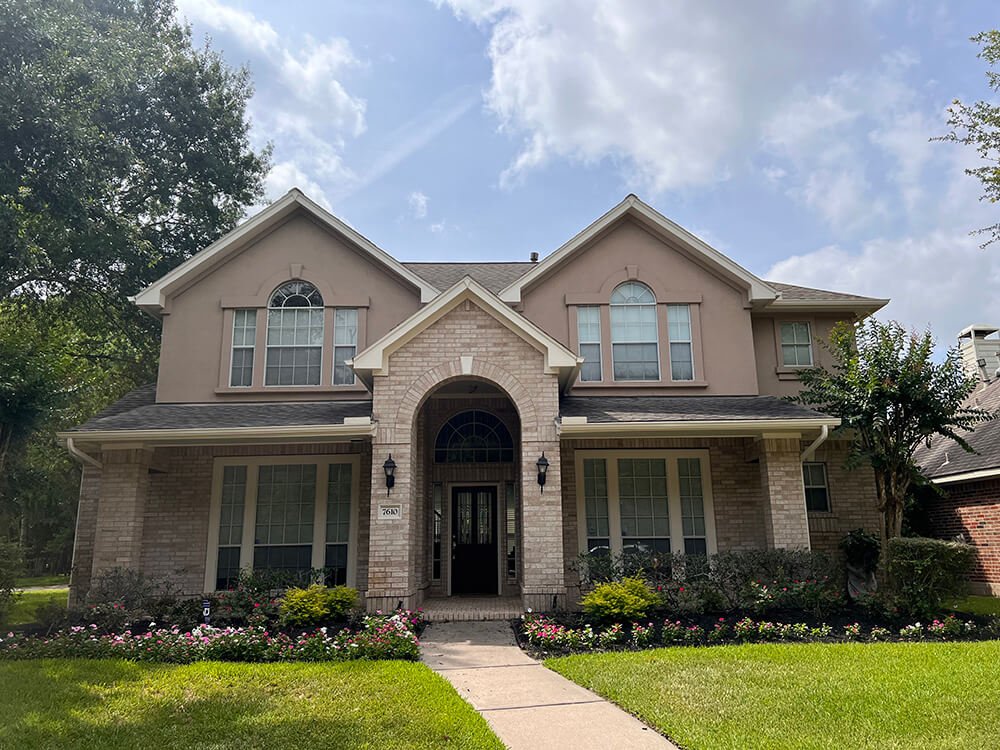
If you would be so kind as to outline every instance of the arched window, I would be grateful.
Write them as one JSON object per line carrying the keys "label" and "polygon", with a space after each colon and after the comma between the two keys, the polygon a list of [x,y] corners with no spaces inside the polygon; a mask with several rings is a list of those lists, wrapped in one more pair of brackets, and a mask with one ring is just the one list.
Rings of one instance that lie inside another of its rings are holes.
{"label": "arched window", "polygon": [[283,284],[274,291],[269,302],[267,322],[267,343],[265,385],[278,386],[319,385],[321,381],[321,366],[324,330],[324,301],[316,287],[306,281],[294,280]]}
{"label": "arched window", "polygon": [[514,448],[511,434],[502,421],[492,414],[478,410],[468,410],[455,415],[439,430],[435,445],[435,463],[489,463],[514,462]]}
{"label": "arched window", "polygon": [[614,379],[626,381],[659,380],[658,328],[655,296],[648,287],[638,282],[628,281],[618,286],[611,295],[610,304],[611,335]]}

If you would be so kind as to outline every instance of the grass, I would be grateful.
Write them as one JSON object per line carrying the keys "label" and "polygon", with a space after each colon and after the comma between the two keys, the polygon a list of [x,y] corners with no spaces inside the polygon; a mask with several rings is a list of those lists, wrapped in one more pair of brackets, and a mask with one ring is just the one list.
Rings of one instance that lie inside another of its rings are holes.
{"label": "grass", "polygon": [[1000,655],[1000,642],[969,643],[769,644],[698,648],[672,648],[629,653],[591,654],[547,660],[546,666],[612,700],[689,750],[746,750],[792,748],[799,750],[858,748],[906,749],[995,748],[1000,734],[1000,683],[995,674]]}
{"label": "grass", "polygon": [[958,612],[974,615],[1000,615],[1000,598],[988,596],[968,596],[963,599],[953,604],[951,608]]}
{"label": "grass", "polygon": [[333,664],[247,664],[204,662],[191,665],[140,664],[121,661],[43,660],[0,663],[0,684],[18,687],[0,691],[0,748],[77,748],[111,750],[118,748],[264,748],[306,750],[313,748],[487,748],[499,750],[503,747],[484,721],[445,681],[421,664],[406,662],[353,662]]}
{"label": "grass", "polygon": [[68,597],[68,588],[55,589],[37,590],[20,592],[6,620],[5,625],[20,625],[36,622],[36,612],[40,606],[52,603],[59,603],[65,608]]}
{"label": "grass", "polygon": [[15,587],[22,588],[40,586],[68,586],[70,579],[69,574],[51,574],[45,575],[16,578]]}

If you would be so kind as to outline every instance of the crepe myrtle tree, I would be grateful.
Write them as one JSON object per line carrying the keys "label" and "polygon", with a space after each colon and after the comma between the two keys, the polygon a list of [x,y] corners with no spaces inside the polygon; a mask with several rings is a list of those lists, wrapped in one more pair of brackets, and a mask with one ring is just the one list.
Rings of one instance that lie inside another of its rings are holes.
{"label": "crepe myrtle tree", "polygon": [[794,400],[842,419],[841,430],[853,438],[850,465],[870,464],[874,470],[878,508],[882,518],[881,536],[886,540],[900,535],[905,501],[910,487],[927,481],[912,458],[918,447],[936,435],[952,439],[966,450],[972,450],[962,435],[988,416],[984,411],[964,406],[967,398],[976,386],[976,379],[965,376],[957,349],[950,349],[942,362],[934,362],[934,341],[929,331],[911,333],[896,321],[881,322],[873,318],[855,325],[840,322],[832,331],[828,342],[821,343],[833,356],[833,368],[817,367],[801,372],[803,390]]}

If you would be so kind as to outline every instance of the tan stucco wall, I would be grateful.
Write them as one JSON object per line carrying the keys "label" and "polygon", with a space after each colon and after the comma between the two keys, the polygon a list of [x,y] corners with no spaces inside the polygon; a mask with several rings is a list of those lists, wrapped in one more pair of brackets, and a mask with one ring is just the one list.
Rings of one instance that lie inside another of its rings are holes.
{"label": "tan stucco wall", "polygon": [[[655,237],[633,221],[626,220],[616,226],[523,294],[523,314],[563,344],[574,348],[575,334],[570,332],[570,317],[565,301],[566,293],[600,293],[610,279],[625,273],[627,266],[637,266],[637,280],[671,293],[693,293],[703,296],[699,307],[703,370],[696,373],[696,380],[708,380],[708,386],[700,388],[670,388],[669,393],[688,395],[757,394],[756,371],[748,365],[754,358],[750,313],[745,307],[746,292],[710,272],[674,247]],[[605,367],[606,386],[599,389],[605,395],[615,391],[628,394],[656,392],[656,388],[615,385]],[[661,352],[666,348],[665,307],[661,304],[657,312],[662,318],[660,344]],[[597,390],[590,384],[574,390],[581,392]]]}
{"label": "tan stucco wall", "polygon": [[[291,264],[302,265],[301,277],[333,289],[333,299],[324,294],[326,306],[336,305],[338,297],[353,300],[363,296],[372,300],[367,312],[367,342],[359,341],[359,349],[376,340],[419,308],[419,295],[416,290],[393,276],[383,267],[362,256],[343,241],[302,214],[297,214],[174,297],[164,318],[157,396],[159,402],[198,402],[234,400],[315,399],[316,393],[275,392],[272,388],[262,393],[216,394],[223,359],[222,344],[225,335],[221,302],[223,298],[245,297],[270,294],[270,279],[291,279]],[[360,393],[346,393],[345,398],[368,398],[362,388]],[[263,352],[258,351],[257,367],[263,367]]]}
{"label": "tan stucco wall", "polygon": [[789,396],[797,395],[801,388],[801,383],[792,371],[781,364],[778,342],[780,334],[780,322],[806,321],[810,323],[813,340],[813,358],[816,365],[830,368],[833,364],[833,358],[821,342],[828,342],[831,329],[840,320],[854,320],[852,315],[819,315],[811,313],[786,313],[781,315],[757,314],[753,315],[753,336],[758,385],[762,395]]}

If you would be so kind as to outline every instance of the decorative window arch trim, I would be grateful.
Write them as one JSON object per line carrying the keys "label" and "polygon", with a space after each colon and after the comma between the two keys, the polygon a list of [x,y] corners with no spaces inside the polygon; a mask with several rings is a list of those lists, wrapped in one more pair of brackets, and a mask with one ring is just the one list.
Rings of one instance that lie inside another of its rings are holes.
{"label": "decorative window arch trim", "polygon": [[434,442],[434,462],[446,464],[477,463],[513,463],[516,457],[513,437],[506,423],[490,411],[482,409],[466,409],[451,416],[439,429]]}

